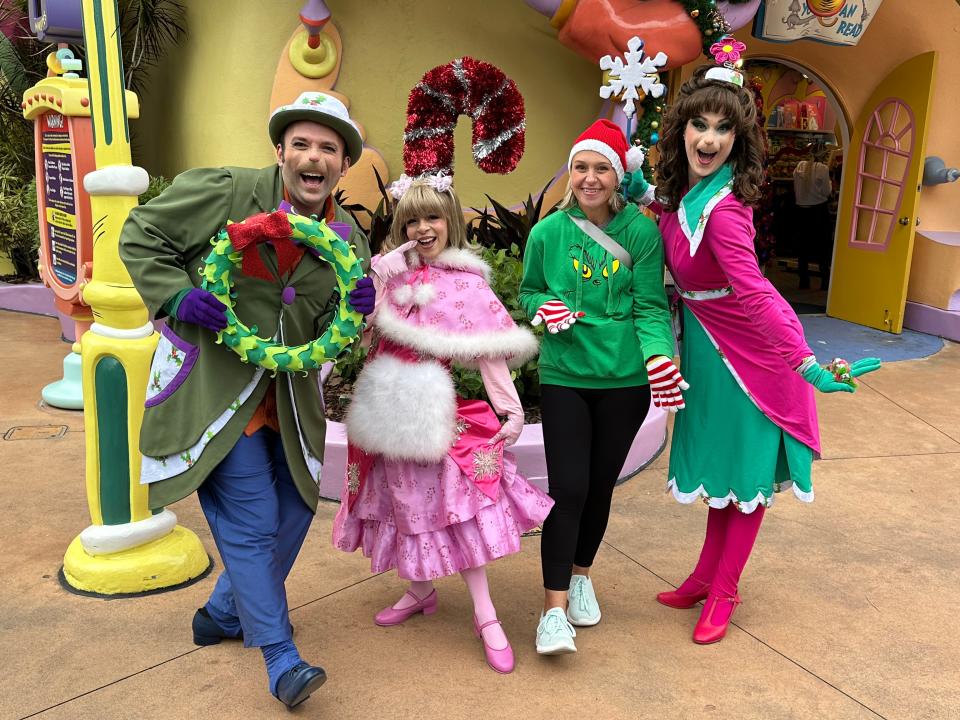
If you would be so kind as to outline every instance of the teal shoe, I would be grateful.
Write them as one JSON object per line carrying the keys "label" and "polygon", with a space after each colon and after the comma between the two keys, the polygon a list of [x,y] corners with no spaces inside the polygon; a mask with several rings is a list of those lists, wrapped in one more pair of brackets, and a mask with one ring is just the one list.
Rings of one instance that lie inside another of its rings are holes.
{"label": "teal shoe", "polygon": [[591,579],[587,576],[574,574],[571,578],[570,587],[568,591],[568,605],[566,616],[571,624],[582,627],[595,625],[599,623],[601,618],[601,613],[593,587]]}
{"label": "teal shoe", "polygon": [[562,608],[552,608],[541,616],[536,635],[536,645],[537,653],[543,655],[553,655],[577,652],[573,639],[576,635],[576,631],[568,621]]}

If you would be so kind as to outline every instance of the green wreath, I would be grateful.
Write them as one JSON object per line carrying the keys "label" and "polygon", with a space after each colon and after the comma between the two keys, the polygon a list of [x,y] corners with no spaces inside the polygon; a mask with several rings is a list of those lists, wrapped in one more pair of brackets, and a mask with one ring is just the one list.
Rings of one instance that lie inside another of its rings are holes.
{"label": "green wreath", "polygon": [[232,241],[224,227],[211,241],[213,249],[206,259],[201,273],[203,277],[201,287],[216,296],[226,307],[227,327],[218,334],[218,340],[235,351],[244,362],[252,363],[271,371],[298,372],[318,369],[323,363],[333,360],[359,337],[362,328],[363,316],[351,308],[347,300],[348,293],[356,287],[357,280],[364,276],[362,267],[351,246],[322,221],[294,214],[287,214],[293,240],[315,251],[318,257],[333,266],[340,297],[340,301],[332,322],[321,336],[311,342],[291,347],[257,336],[258,327],[248,327],[238,319],[234,311],[233,270],[241,265],[242,253],[234,249]]}

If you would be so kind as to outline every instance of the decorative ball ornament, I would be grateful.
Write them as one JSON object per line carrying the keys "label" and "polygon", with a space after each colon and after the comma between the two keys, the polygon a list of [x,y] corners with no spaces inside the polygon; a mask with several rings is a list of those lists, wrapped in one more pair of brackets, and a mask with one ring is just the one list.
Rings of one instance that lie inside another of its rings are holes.
{"label": "decorative ball ornament", "polygon": [[[243,362],[252,363],[271,371],[298,372],[318,369],[325,362],[332,361],[358,338],[362,328],[363,316],[350,307],[347,297],[363,274],[363,269],[351,246],[323,221],[298,215],[282,213],[289,224],[289,235],[285,238],[258,236],[241,249],[236,249],[229,229],[243,223],[231,225],[221,230],[211,241],[213,249],[205,260],[201,287],[210,292],[226,306],[227,327],[218,334],[218,340],[238,354]],[[249,252],[256,263],[259,257],[256,245],[262,241],[279,241],[299,243],[334,269],[340,300],[333,319],[325,332],[313,341],[292,347],[257,336],[257,326],[247,327],[235,314],[235,302],[243,303],[234,291],[233,271],[243,263]]]}
{"label": "decorative ball ornament", "polygon": [[678,0],[696,25],[701,34],[704,54],[709,56],[709,48],[716,36],[723,36],[730,31],[730,27],[721,11],[713,0]]}

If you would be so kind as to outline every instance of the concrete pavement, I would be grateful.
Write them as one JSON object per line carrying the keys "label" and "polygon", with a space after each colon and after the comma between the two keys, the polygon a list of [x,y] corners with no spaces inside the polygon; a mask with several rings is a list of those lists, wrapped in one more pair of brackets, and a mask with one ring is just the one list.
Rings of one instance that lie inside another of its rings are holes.
{"label": "concrete pavement", "polygon": [[[517,670],[503,677],[486,668],[480,644],[470,632],[470,600],[458,577],[439,582],[440,611],[388,630],[372,625],[372,615],[403,592],[395,574],[370,576],[366,559],[337,552],[328,542],[336,505],[323,503],[287,587],[301,655],[324,666],[331,680],[294,714],[320,718],[712,718],[945,719],[960,717],[960,649],[955,638],[960,584],[960,507],[955,498],[960,462],[960,345],[949,345],[924,360],[897,362],[866,378],[856,396],[818,396],[825,457],[814,469],[817,502],[808,506],[782,495],[768,515],[741,585],[743,601],[725,641],[701,648],[689,640],[698,610],[675,611],[656,604],[654,594],[679,583],[691,569],[702,537],[705,506],[680,506],[663,492],[667,454],[617,490],[608,534],[592,575],[605,616],[599,626],[578,630],[576,656],[537,657],[532,642],[540,605],[539,537],[526,537],[521,553],[490,566],[493,596],[517,656]],[[0,546],[5,550],[0,595],[0,718],[82,719],[87,718],[283,718],[287,711],[268,694],[260,653],[232,642],[201,649],[191,643],[189,619],[211,590],[216,573],[185,589],[140,598],[107,600],[77,596],[61,588],[57,576],[67,544],[90,522],[83,490],[83,415],[39,405],[41,387],[58,378],[68,345],[59,340],[59,323],[51,318],[0,311],[0,359],[5,374],[0,386]],[[183,524],[198,533],[211,555],[217,554],[194,497],[172,506]]]}

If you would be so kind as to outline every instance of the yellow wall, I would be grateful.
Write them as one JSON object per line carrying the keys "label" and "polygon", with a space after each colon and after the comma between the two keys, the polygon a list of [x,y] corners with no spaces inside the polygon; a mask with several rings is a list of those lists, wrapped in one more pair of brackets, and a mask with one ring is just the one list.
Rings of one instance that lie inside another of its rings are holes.
{"label": "yellow wall", "polygon": [[[748,46],[748,56],[758,55],[790,59],[807,67],[833,87],[851,120],[858,116],[875,85],[899,64],[915,56],[931,50],[938,50],[939,58],[926,153],[943,157],[949,167],[960,167],[960,134],[957,129],[960,112],[960,79],[957,74],[960,63],[960,5],[954,0],[885,0],[857,47],[837,47],[806,40],[785,44],[763,42],[751,36],[749,26],[736,33]],[[920,197],[919,214],[922,230],[960,231],[960,182],[923,188]]]}
{"label": "yellow wall", "polygon": [[[425,71],[464,54],[495,64],[516,81],[525,100],[527,112],[526,153],[517,170],[509,176],[484,175],[471,161],[469,118],[462,118],[456,133],[456,174],[458,191],[465,206],[486,204],[484,193],[510,204],[538,191],[566,161],[573,139],[600,113],[600,69],[559,44],[546,18],[527,7],[522,0],[363,0],[326,0],[344,43],[343,66],[335,89],[351,100],[351,112],[367,129],[367,143],[382,152],[394,177],[402,171],[401,150],[407,95]],[[139,158],[150,172],[171,176],[189,167],[228,164],[258,167],[272,162],[272,151],[266,136],[269,98],[280,51],[297,26],[302,0],[241,1],[207,0],[188,3],[188,38],[153,74],[137,128]]]}

